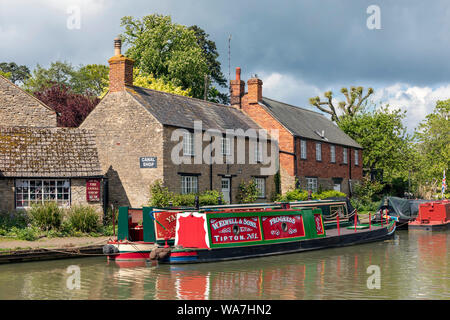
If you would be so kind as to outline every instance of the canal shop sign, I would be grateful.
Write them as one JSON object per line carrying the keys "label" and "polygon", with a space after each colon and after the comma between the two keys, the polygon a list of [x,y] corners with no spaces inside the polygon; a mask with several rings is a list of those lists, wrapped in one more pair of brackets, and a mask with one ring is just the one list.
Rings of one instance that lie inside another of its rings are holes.
{"label": "canal shop sign", "polygon": [[211,239],[213,244],[234,243],[238,242],[255,241],[261,241],[261,232],[258,217],[241,217],[239,218],[216,218],[210,219],[211,231]]}
{"label": "canal shop sign", "polygon": [[157,168],[157,157],[140,157],[140,168]]}
{"label": "canal shop sign", "polygon": [[86,181],[86,201],[89,202],[99,202],[100,200],[100,193],[101,195],[100,188],[100,180],[95,179],[91,179]]}

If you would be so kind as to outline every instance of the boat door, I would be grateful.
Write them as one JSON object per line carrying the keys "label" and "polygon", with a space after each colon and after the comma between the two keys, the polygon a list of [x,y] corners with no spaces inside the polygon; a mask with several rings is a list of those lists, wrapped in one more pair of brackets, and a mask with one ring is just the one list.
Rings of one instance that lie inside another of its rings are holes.
{"label": "boat door", "polygon": [[223,195],[223,199],[224,203],[230,203],[230,178],[222,178],[221,183],[221,191]]}

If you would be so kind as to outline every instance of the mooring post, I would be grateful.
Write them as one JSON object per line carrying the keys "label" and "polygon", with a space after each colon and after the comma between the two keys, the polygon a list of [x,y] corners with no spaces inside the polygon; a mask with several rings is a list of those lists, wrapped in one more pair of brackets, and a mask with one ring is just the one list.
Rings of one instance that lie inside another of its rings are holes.
{"label": "mooring post", "polygon": [[355,208],[354,222],[355,232],[357,231],[357,211]]}
{"label": "mooring post", "polygon": [[369,211],[369,230],[371,230],[371,214]]}

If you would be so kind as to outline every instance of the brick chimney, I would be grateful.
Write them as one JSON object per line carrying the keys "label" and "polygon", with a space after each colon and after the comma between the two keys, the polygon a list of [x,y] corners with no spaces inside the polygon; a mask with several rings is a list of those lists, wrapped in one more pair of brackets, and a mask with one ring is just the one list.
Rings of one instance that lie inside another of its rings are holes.
{"label": "brick chimney", "polygon": [[261,101],[262,101],[262,87],[263,83],[262,80],[258,79],[256,74],[252,78],[247,81],[248,89],[247,100],[249,104],[255,104]]}
{"label": "brick chimney", "polygon": [[114,53],[115,55],[108,60],[110,66],[109,77],[109,92],[116,92],[125,90],[126,85],[133,85],[133,66],[134,62],[132,59],[128,58],[121,54],[121,40],[118,38],[114,38]]}
{"label": "brick chimney", "polygon": [[236,79],[230,81],[230,98],[231,106],[232,106],[236,108],[241,108],[241,100],[243,96],[245,93],[245,83],[241,78],[241,68],[237,66],[236,71]]}

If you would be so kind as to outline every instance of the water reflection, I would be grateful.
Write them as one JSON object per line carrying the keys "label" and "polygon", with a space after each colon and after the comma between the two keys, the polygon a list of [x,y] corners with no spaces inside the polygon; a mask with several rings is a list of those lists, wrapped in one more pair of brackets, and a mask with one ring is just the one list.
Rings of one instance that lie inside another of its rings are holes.
{"label": "water reflection", "polygon": [[[448,248],[450,239],[447,233],[428,233],[400,231],[393,240],[344,248],[321,250],[303,253],[245,260],[194,265],[159,265],[142,262],[107,263],[104,258],[89,258],[7,265],[0,266],[0,299],[181,299],[188,300],[221,299],[406,299],[450,299],[449,289]],[[81,272],[81,290],[69,290],[66,285],[68,276],[67,267],[71,265],[79,265]],[[381,271],[381,289],[368,289],[367,284],[368,275],[367,268],[371,265],[378,265]]]}

